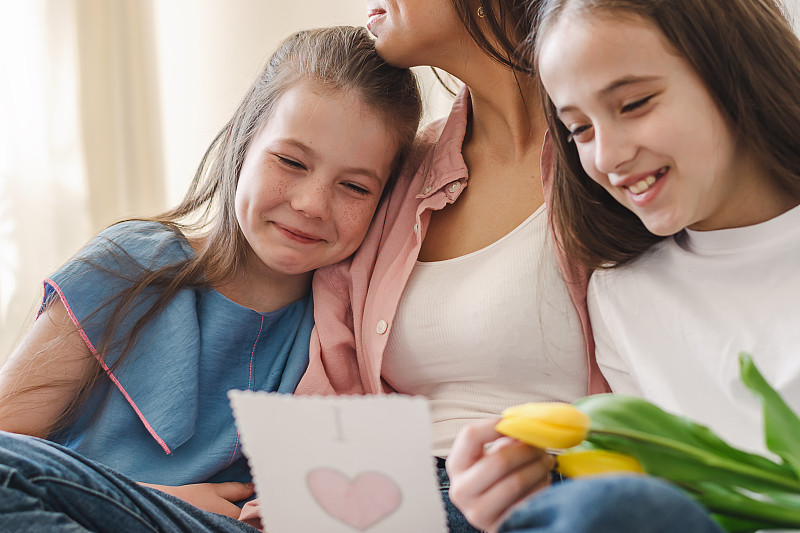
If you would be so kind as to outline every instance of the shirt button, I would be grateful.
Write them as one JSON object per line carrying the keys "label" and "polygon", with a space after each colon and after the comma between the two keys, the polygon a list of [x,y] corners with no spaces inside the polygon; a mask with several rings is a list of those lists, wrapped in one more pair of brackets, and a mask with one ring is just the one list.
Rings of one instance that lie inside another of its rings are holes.
{"label": "shirt button", "polygon": [[415,223],[413,229],[414,233],[418,235],[419,233],[419,224],[417,223]]}
{"label": "shirt button", "polygon": [[454,193],[461,187],[461,185],[460,181],[454,181],[449,184],[447,188],[449,192]]}
{"label": "shirt button", "polygon": [[423,190],[423,194],[427,194],[431,191],[431,187],[429,186],[428,186]]}
{"label": "shirt button", "polygon": [[377,324],[376,328],[376,332],[379,334],[383,334],[387,331],[388,325],[386,321],[384,320],[380,320]]}

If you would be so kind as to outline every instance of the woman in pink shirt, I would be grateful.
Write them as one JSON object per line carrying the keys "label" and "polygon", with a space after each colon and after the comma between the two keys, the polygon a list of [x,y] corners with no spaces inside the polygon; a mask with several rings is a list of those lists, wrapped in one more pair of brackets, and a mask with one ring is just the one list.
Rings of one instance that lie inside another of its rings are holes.
{"label": "woman in pink shirt", "polygon": [[[419,147],[390,196],[385,199],[360,250],[349,262],[317,272],[314,283],[316,329],[312,337],[310,364],[297,393],[374,394],[393,392],[424,395],[430,399],[434,429],[433,453],[439,458],[440,479],[451,531],[475,531],[449,503],[447,477],[443,467],[456,433],[467,421],[496,417],[505,406],[531,401],[569,401],[607,387],[594,362],[591,337],[585,311],[585,279],[578,270],[567,269],[553,245],[544,208],[551,158],[545,138],[546,124],[529,62],[516,51],[531,29],[538,2],[496,0],[368,0],[368,25],[380,55],[397,67],[434,66],[465,82],[448,118],[429,125],[419,136]],[[522,491],[528,492],[547,482],[551,459],[511,445],[505,453],[510,461],[518,463],[527,482]]]}

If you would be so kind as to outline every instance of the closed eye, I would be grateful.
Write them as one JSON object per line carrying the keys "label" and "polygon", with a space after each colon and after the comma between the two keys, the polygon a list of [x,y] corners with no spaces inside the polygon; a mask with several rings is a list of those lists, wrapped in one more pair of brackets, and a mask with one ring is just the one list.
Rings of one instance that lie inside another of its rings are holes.
{"label": "closed eye", "polygon": [[295,160],[291,159],[278,155],[276,156],[281,163],[292,168],[297,169],[305,169],[305,166],[301,163]]}
{"label": "closed eye", "polygon": [[626,105],[622,107],[622,113],[628,113],[636,110],[646,105],[656,95],[651,95],[646,97]]}
{"label": "closed eye", "polygon": [[370,192],[369,190],[357,184],[353,183],[344,183],[345,187],[358,194],[364,196],[369,194]]}
{"label": "closed eye", "polygon": [[573,142],[574,140],[581,141],[582,139],[582,134],[586,133],[591,127],[590,125],[583,125],[585,126],[580,126],[570,131],[567,136],[567,142]]}

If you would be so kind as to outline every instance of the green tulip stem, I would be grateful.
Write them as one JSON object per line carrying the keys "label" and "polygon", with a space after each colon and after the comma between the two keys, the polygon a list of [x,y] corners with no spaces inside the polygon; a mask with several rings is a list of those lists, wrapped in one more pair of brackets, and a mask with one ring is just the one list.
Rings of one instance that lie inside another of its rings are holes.
{"label": "green tulip stem", "polygon": [[591,441],[591,435],[608,435],[614,437],[622,437],[633,441],[655,446],[670,450],[675,450],[706,464],[753,479],[772,484],[782,490],[786,490],[796,493],[800,493],[800,483],[795,479],[791,479],[762,470],[752,466],[728,460],[722,457],[683,443],[649,434],[644,434],[634,431],[616,430],[612,431],[590,430],[586,440]]}
{"label": "green tulip stem", "polygon": [[714,494],[702,491],[691,484],[680,484],[689,492],[693,494],[696,500],[713,512],[721,512],[729,516],[749,520],[758,520],[763,522],[761,528],[778,526],[782,528],[795,528],[800,527],[800,509],[779,505],[771,502],[759,501],[737,493],[733,494]]}

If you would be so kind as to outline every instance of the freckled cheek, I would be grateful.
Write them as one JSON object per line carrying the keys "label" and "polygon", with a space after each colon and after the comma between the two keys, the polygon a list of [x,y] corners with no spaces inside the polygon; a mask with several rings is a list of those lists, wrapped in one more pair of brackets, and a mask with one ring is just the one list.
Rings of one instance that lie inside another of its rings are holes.
{"label": "freckled cheek", "polygon": [[340,234],[361,239],[366,233],[372,220],[377,203],[358,202],[342,207],[337,218]]}
{"label": "freckled cheek", "polygon": [[274,196],[282,196],[286,194],[289,189],[288,181],[280,170],[276,168],[276,164],[268,164],[258,177],[258,181],[263,190],[268,194]]}
{"label": "freckled cheek", "polygon": [[270,188],[272,197],[282,197],[286,196],[289,190],[288,182],[278,179],[270,182]]}
{"label": "freckled cheek", "polygon": [[276,199],[285,197],[290,191],[289,181],[285,179],[273,172],[264,172],[254,178],[246,183],[240,182],[239,190],[237,190],[237,197],[240,195],[245,196],[248,203],[262,204],[263,203],[272,203]]}

